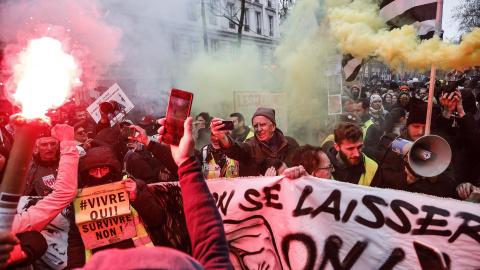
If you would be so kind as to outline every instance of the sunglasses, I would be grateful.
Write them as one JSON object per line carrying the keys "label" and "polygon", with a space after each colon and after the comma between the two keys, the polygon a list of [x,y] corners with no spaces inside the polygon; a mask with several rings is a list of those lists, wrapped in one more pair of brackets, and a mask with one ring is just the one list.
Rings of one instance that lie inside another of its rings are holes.
{"label": "sunglasses", "polygon": [[97,174],[97,173],[100,169],[101,174],[107,174],[109,171],[110,170],[109,167],[104,167],[100,168],[95,168],[90,170],[89,173],[90,175],[94,175]]}
{"label": "sunglasses", "polygon": [[85,135],[86,134],[85,130],[81,130],[83,131],[79,131],[75,134],[81,135]]}

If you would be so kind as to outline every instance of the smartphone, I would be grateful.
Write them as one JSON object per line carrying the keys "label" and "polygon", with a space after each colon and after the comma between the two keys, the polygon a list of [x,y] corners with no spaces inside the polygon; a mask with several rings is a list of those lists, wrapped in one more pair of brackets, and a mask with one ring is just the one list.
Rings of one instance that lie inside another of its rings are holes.
{"label": "smartphone", "polygon": [[222,121],[222,124],[225,126],[219,129],[220,130],[234,130],[234,124],[232,120],[224,120],[226,121]]}
{"label": "smartphone", "polygon": [[162,136],[162,142],[169,144],[178,146],[181,138],[183,137],[184,131],[184,123],[190,114],[191,106],[193,98],[193,94],[189,92],[184,91],[177,89],[172,89],[170,93],[169,103],[168,103],[165,126],[164,127],[164,133]]}
{"label": "smartphone", "polygon": [[124,126],[122,129],[122,135],[126,138],[131,137],[135,137],[135,131],[137,130],[133,129],[132,129],[128,126]]}
{"label": "smartphone", "polygon": [[419,241],[415,240],[413,243],[422,270],[448,270],[448,265],[447,267],[446,261],[443,255],[440,250],[434,247]]}

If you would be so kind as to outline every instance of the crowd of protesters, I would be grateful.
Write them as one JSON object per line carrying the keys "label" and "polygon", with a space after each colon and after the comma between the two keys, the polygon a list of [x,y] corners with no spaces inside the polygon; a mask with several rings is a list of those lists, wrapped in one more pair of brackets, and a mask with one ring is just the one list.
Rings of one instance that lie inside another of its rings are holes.
{"label": "crowd of protesters", "polygon": [[[149,112],[140,119],[128,118],[112,125],[104,109],[97,124],[83,106],[69,105],[70,109],[50,114],[53,128],[43,129],[36,143],[36,149],[30,165],[23,196],[46,196],[33,207],[15,217],[12,233],[17,234],[18,239],[8,234],[1,235],[7,253],[20,242],[22,248],[17,258],[21,265],[31,264],[47,246],[42,240],[31,241],[23,240],[42,236],[26,234],[40,231],[74,199],[78,188],[97,186],[111,182],[120,182],[124,185],[134,212],[142,221],[139,225],[151,230],[165,223],[163,212],[169,211],[154,199],[148,184],[162,182],[180,181],[188,230],[192,246],[192,260],[169,248],[137,252],[134,247],[154,245],[146,232],[141,241],[130,239],[91,250],[85,250],[73,213],[67,217],[72,220],[68,240],[68,261],[45,267],[55,269],[82,267],[92,268],[122,264],[122,251],[99,252],[108,249],[117,248],[130,250],[130,261],[136,256],[163,254],[165,264],[185,265],[185,269],[229,269],[228,249],[219,213],[204,180],[245,176],[264,176],[309,174],[315,177],[381,188],[388,188],[476,202],[480,202],[480,172],[477,168],[480,161],[480,111],[477,105],[480,100],[479,76],[467,76],[462,80],[448,83],[437,80],[434,89],[431,131],[448,142],[452,150],[451,163],[445,171],[434,177],[424,177],[413,170],[406,159],[391,150],[391,143],[398,137],[414,142],[425,134],[429,81],[410,80],[402,83],[373,81],[362,87],[355,85],[345,90],[343,113],[324,129],[318,145],[299,145],[296,139],[286,135],[277,126],[275,109],[259,107],[250,119],[245,119],[241,112],[233,112],[228,116],[212,116],[207,111],[185,121],[185,133],[178,147],[162,144],[161,139],[165,119],[158,119]],[[8,120],[15,110],[8,102],[2,101],[0,108],[0,174],[2,178],[15,136],[15,128]],[[221,129],[224,125],[220,117],[228,118],[234,122],[234,129],[230,131]],[[3,257],[1,267],[7,266],[8,254]],[[144,262],[143,269],[152,266],[154,262]],[[114,259],[107,256],[116,253]]]}

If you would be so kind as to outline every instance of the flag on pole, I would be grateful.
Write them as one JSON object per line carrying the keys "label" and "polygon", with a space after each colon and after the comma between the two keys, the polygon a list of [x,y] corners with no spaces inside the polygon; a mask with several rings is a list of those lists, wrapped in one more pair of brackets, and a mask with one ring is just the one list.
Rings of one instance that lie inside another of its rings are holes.
{"label": "flag on pole", "polygon": [[344,70],[346,79],[346,81],[354,81],[357,76],[360,70],[362,65],[362,61],[363,61],[361,57],[354,57],[350,54],[345,55],[344,53],[342,61],[342,66]]}
{"label": "flag on pole", "polygon": [[421,39],[427,39],[432,38],[435,33],[436,16],[438,0],[383,0],[380,6],[380,15],[392,29],[395,28],[399,28],[405,25],[413,25],[418,30],[418,34]]}

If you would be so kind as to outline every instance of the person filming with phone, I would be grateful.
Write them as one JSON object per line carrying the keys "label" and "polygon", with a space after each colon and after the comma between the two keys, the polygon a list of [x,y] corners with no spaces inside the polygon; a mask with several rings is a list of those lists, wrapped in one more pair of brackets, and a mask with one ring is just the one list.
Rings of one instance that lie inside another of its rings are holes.
{"label": "person filming with phone", "polygon": [[265,108],[261,107],[256,110],[253,116],[252,120],[255,136],[248,139],[244,142],[235,141],[230,137],[225,134],[229,131],[221,130],[224,126],[221,119],[215,117],[212,121],[212,134],[218,138],[220,143],[220,147],[229,158],[236,160],[250,168],[248,175],[256,176],[260,175],[260,165],[263,160],[267,158],[274,158],[279,159],[285,163],[288,167],[292,167],[292,159],[294,150],[299,147],[296,140],[288,136],[284,136],[282,131],[276,127],[275,110],[271,108]]}

